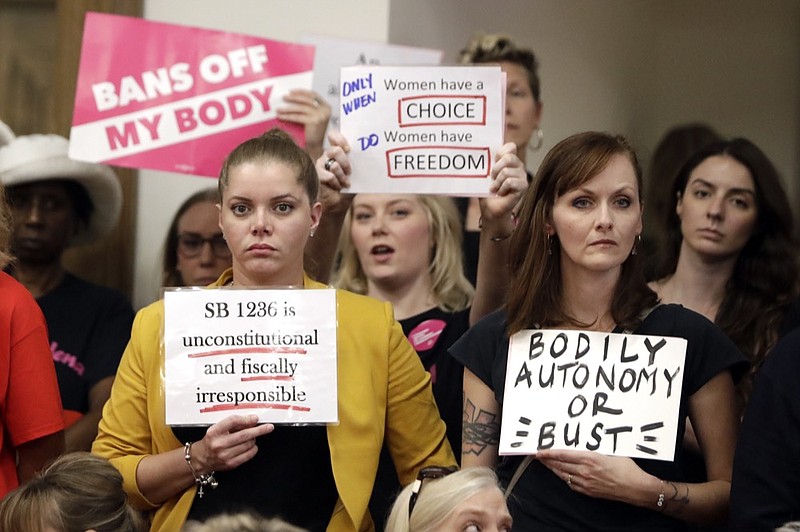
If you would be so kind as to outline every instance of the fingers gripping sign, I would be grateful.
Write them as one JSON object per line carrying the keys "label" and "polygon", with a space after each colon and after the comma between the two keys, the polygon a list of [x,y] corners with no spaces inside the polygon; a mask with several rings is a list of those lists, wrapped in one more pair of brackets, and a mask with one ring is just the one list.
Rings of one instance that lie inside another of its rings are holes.
{"label": "fingers gripping sign", "polygon": [[204,438],[193,445],[192,462],[198,473],[206,473],[214,471],[225,471],[237,468],[254,457],[257,451],[256,438],[271,433],[274,429],[274,425],[269,423],[258,425],[258,416],[254,415],[243,416],[235,415],[228,417],[209,427]]}

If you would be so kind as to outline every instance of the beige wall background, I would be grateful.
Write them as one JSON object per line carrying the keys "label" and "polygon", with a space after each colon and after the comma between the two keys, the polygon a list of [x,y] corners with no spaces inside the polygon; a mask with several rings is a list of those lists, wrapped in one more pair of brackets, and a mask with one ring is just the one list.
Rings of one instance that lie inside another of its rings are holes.
{"label": "beige wall background", "polygon": [[[797,215],[800,210],[800,36],[800,2],[796,0],[497,0],[341,0],[334,2],[323,0],[227,0],[145,0],[145,18],[253,34],[276,39],[295,40],[308,33],[358,38],[443,49],[447,61],[455,61],[458,51],[475,31],[506,32],[538,53],[543,88],[545,145],[528,158],[533,171],[549,147],[570,134],[592,128],[626,134],[638,148],[645,166],[660,137],[670,126],[690,121],[706,121],[727,136],[746,136],[760,146],[782,172]],[[213,180],[142,170],[139,182],[139,205],[133,303],[137,308],[157,298],[160,252],[168,222],[180,202],[194,190],[216,184]]]}

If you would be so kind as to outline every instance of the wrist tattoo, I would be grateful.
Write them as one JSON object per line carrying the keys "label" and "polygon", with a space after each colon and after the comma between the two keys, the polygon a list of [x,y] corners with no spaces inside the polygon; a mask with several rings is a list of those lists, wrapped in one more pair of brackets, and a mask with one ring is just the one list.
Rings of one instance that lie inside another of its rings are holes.
{"label": "wrist tattoo", "polygon": [[690,501],[688,484],[668,481],[664,483],[668,486],[667,490],[666,498],[669,503],[670,513],[675,514],[680,514]]}

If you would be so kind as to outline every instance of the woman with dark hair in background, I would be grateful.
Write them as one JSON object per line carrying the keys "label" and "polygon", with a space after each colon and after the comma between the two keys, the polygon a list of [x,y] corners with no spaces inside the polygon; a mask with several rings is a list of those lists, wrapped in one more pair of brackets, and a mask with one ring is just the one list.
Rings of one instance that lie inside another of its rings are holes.
{"label": "woman with dark hair in background", "polygon": [[651,285],[664,303],[677,303],[702,314],[719,326],[748,358],[751,364],[750,374],[739,383],[740,414],[752,384],[752,376],[780,336],[800,323],[792,314],[798,292],[798,253],[793,237],[792,212],[778,172],[764,153],[748,139],[738,138],[708,145],[690,158],[677,175],[672,189],[666,245],[662,246],[656,280]]}
{"label": "woman with dark hair in background", "polygon": [[672,127],[663,136],[655,148],[645,177],[646,205],[643,218],[644,230],[642,237],[643,254],[646,260],[646,273],[650,279],[656,266],[657,251],[668,241],[667,232],[671,213],[674,182],[681,168],[689,158],[702,148],[713,142],[723,140],[722,136],[710,126],[703,123],[689,123]]}
{"label": "woman with dark hair in background", "polygon": [[230,251],[219,227],[218,192],[217,188],[207,188],[194,193],[180,205],[169,227],[164,247],[162,285],[166,287],[193,286],[205,286],[214,282],[222,272],[231,266],[231,256]]}

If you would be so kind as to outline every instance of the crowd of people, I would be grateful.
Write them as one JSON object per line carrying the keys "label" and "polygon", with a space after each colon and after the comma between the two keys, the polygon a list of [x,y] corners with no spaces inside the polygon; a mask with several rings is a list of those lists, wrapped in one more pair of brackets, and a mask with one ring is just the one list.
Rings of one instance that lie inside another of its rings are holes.
{"label": "crowd of people", "polygon": [[[38,532],[84,530],[362,531],[653,530],[772,530],[800,518],[800,395],[792,385],[800,373],[800,274],[792,213],[782,179],[764,151],[745,137],[726,138],[705,124],[686,124],[667,132],[646,175],[628,138],[590,130],[557,141],[533,175],[526,166],[527,151],[542,147],[542,102],[537,57],[505,35],[477,35],[460,54],[462,64],[498,63],[506,74],[505,144],[496,146],[488,195],[480,199],[414,194],[350,194],[351,140],[327,128],[331,108],[311,90],[291,91],[278,117],[306,126],[305,148],[277,128],[239,144],[225,159],[216,188],[202,189],[182,202],[165,234],[162,281],[164,287],[335,289],[336,311],[321,317],[336,324],[338,422],[303,425],[261,423],[255,415],[231,415],[209,426],[171,426],[166,423],[164,383],[164,301],[158,300],[135,313],[122,293],[85,281],[62,265],[65,249],[104,237],[118,220],[123,195],[111,167],[69,159],[67,139],[56,135],[16,136],[0,121],[0,411],[0,530]],[[585,450],[541,448],[527,456],[499,454],[510,342],[513,336],[532,328],[681,338],[686,344],[672,460],[626,457]],[[645,193],[655,208],[645,219]]]}

